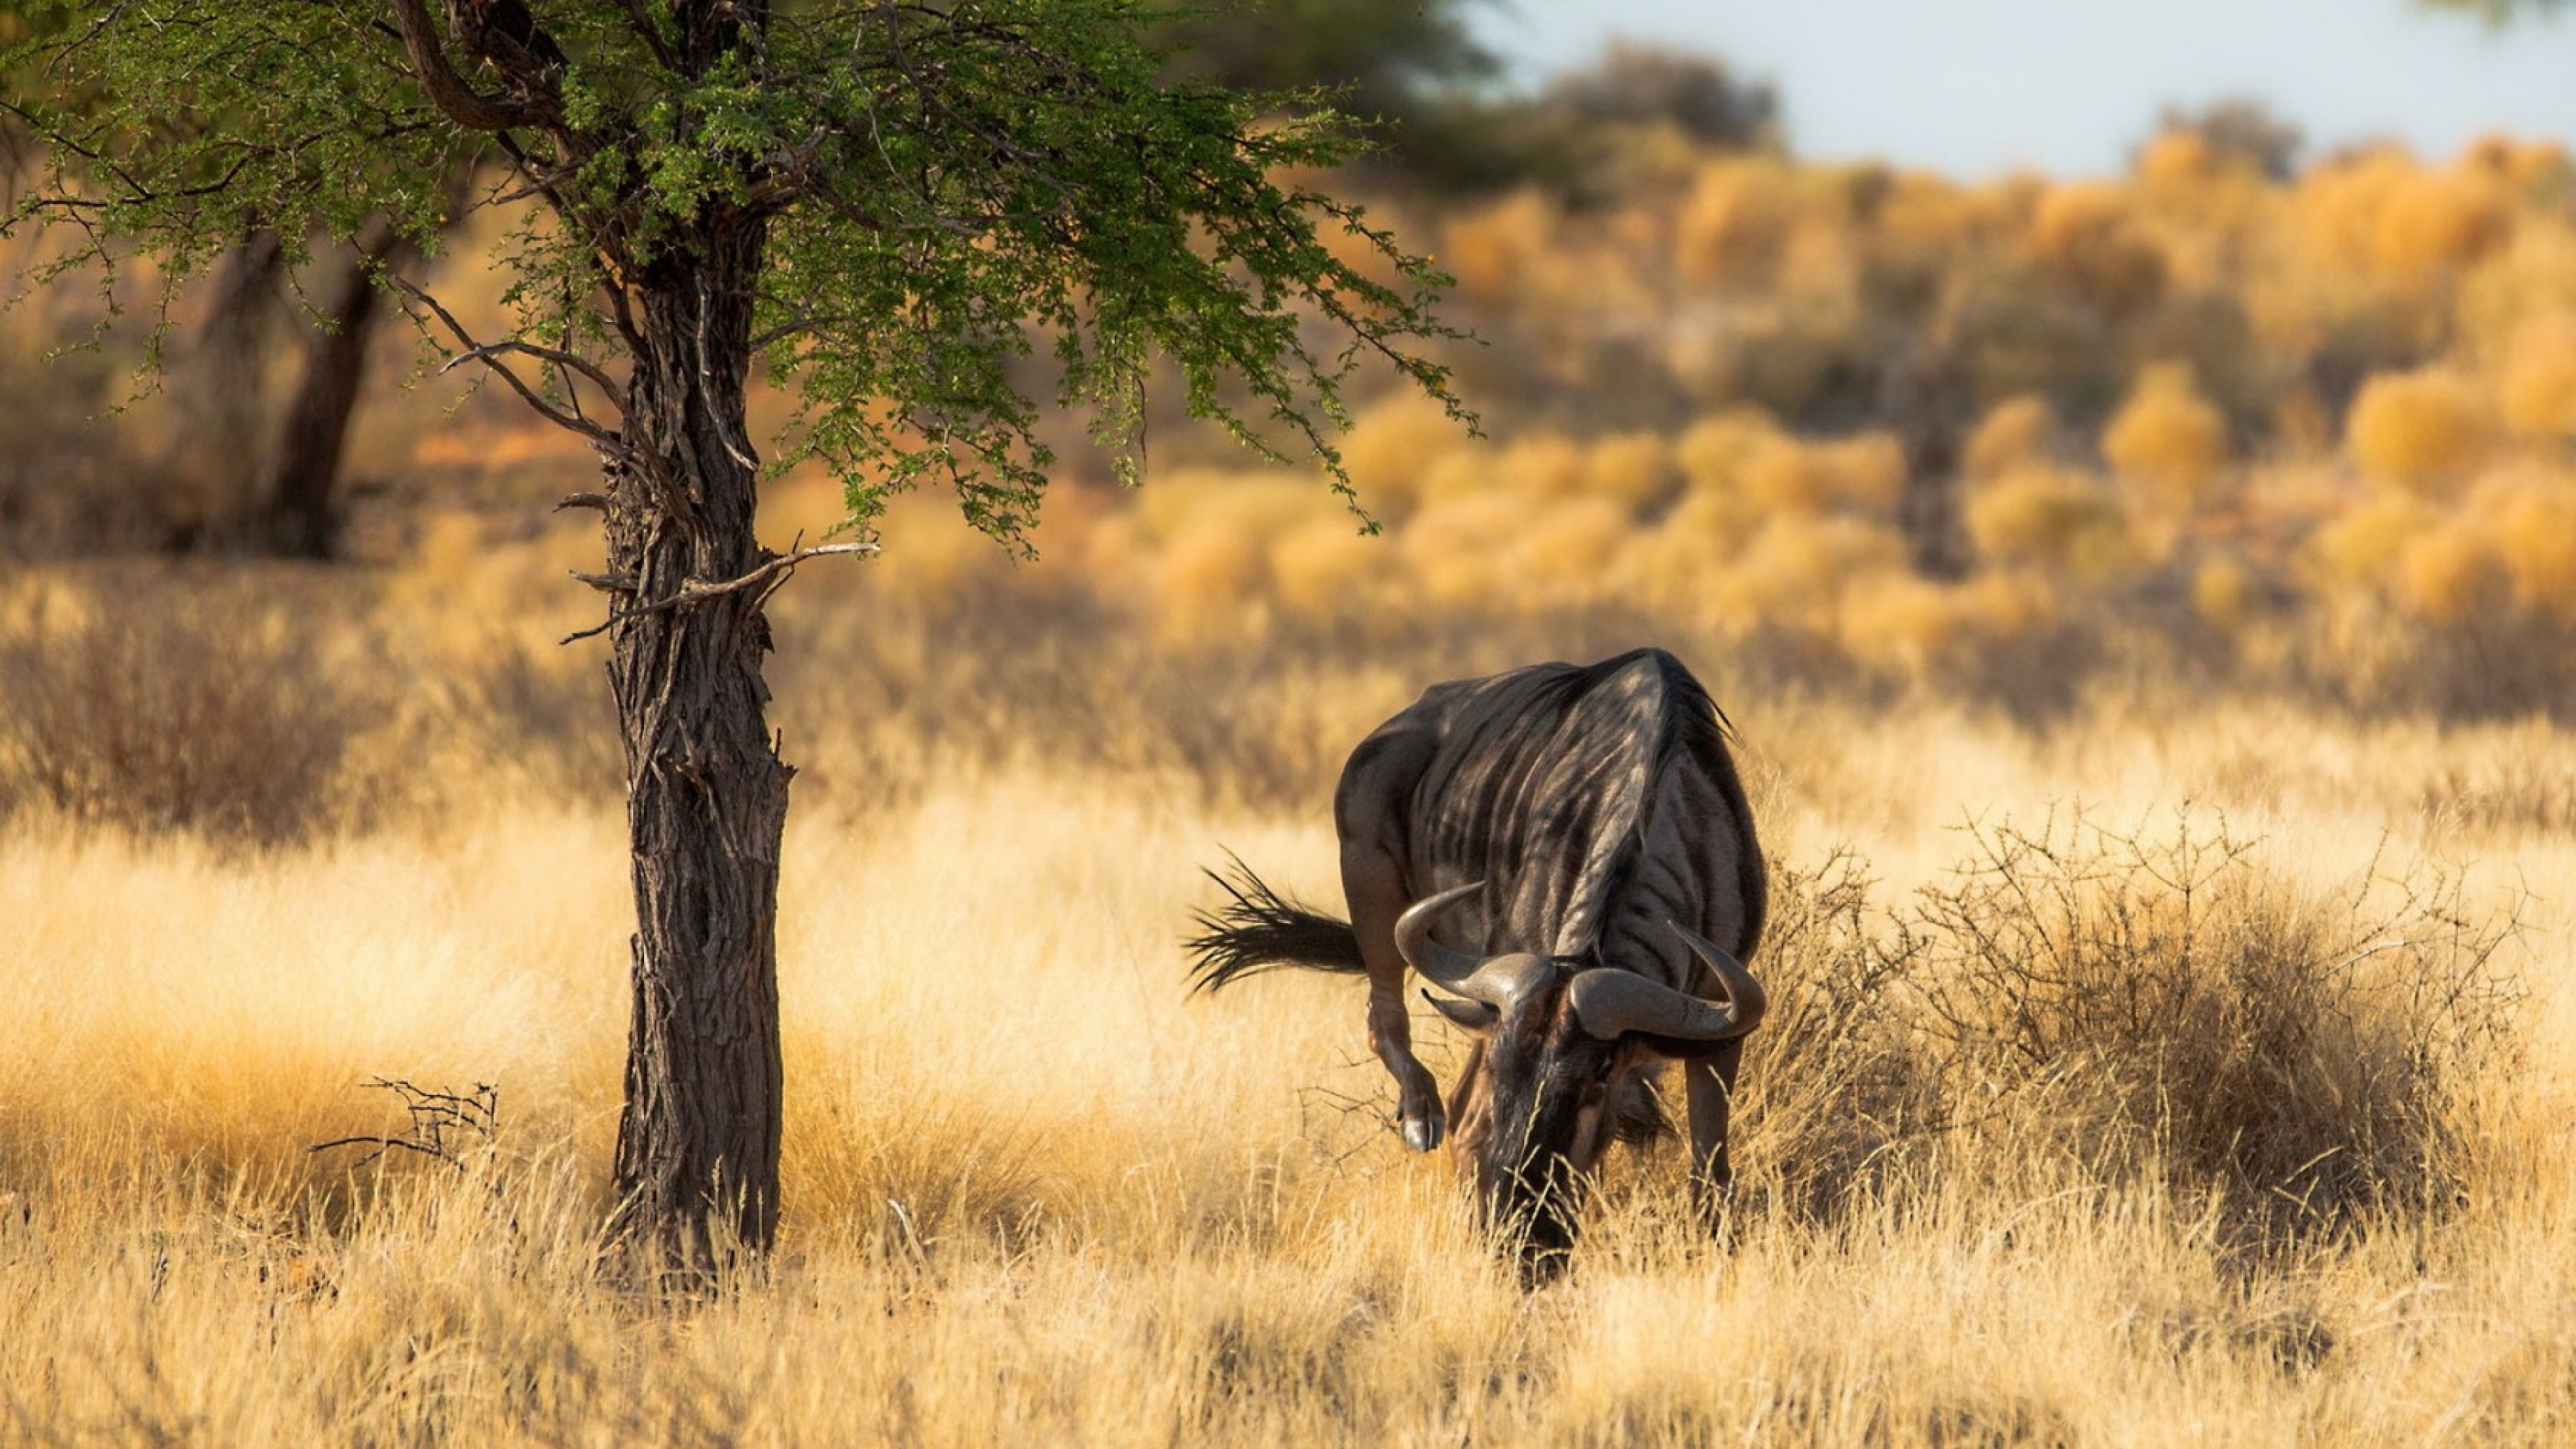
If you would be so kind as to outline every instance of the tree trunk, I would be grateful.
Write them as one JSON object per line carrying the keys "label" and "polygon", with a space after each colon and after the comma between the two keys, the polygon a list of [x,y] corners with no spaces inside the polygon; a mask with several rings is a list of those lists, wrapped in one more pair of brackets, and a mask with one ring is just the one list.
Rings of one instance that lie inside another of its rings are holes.
{"label": "tree trunk", "polygon": [[655,1268],[695,1279],[739,1251],[768,1247],[777,1221],[782,1082],[774,945],[777,884],[790,769],[778,758],[764,718],[763,657],[770,647],[761,580],[734,587],[769,559],[755,540],[756,467],[744,434],[752,293],[765,239],[761,222],[716,212],[689,236],[671,238],[622,295],[635,370],[627,386],[626,454],[608,468],[606,528],[614,614],[609,670],[625,749],[632,872],[639,928],[631,943],[633,1000],[624,1102],[615,1157],[618,1241],[652,1254]]}
{"label": "tree trunk", "polygon": [[165,502],[162,545],[178,553],[225,541],[228,530],[252,504],[260,474],[268,343],[279,308],[278,277],[283,268],[282,240],[271,230],[259,227],[226,253],[216,273],[205,322],[195,336],[184,385],[173,394],[179,405],[178,430],[171,471],[185,491]]}
{"label": "tree trunk", "polygon": [[1879,403],[1880,416],[1895,428],[1902,441],[1905,471],[1897,512],[1911,563],[1918,576],[1939,580],[1964,579],[1974,568],[1974,550],[1967,533],[1961,509],[1959,439],[1972,401],[1949,350],[1931,341],[1916,341],[1899,360],[1884,380]]}
{"label": "tree trunk", "polygon": [[379,222],[364,237],[332,288],[319,330],[307,346],[305,368],[283,423],[258,531],[269,548],[284,556],[323,559],[333,555],[337,534],[334,485],[341,471],[349,427],[362,386],[366,352],[382,308],[376,276],[381,270],[402,265],[414,251],[389,222]]}

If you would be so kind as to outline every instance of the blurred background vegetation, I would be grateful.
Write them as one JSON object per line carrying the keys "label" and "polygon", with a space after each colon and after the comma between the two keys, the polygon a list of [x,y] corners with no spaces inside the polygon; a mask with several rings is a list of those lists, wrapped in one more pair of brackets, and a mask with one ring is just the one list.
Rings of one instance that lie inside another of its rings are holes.
{"label": "blurred background vegetation", "polygon": [[[1286,721],[1299,680],[1329,669],[1421,678],[1659,638],[1710,664],[1723,692],[1949,699],[2037,726],[2110,694],[2287,693],[2339,711],[2461,719],[2576,713],[2576,165],[2559,142],[2498,136],[2442,157],[2377,143],[2314,152],[2295,123],[2250,97],[2164,109],[2117,176],[1962,179],[1885,164],[1799,161],[1773,88],[1712,59],[1621,44],[1535,88],[1501,87],[1462,0],[1413,7],[1285,0],[1227,5],[1169,22],[1177,68],[1380,116],[1385,150],[1343,184],[1456,278],[1448,315],[1478,337],[1451,356],[1484,427],[1474,438],[1396,386],[1360,395],[1345,450],[1377,537],[1303,472],[1262,467],[1155,395],[1146,486],[1121,492],[1065,419],[1066,456],[1032,565],[1012,562],[925,494],[889,516],[885,557],[790,590],[783,701],[828,697],[836,721],[931,710],[949,749],[1060,749],[1228,764],[1227,790],[1315,799],[1356,719]],[[187,287],[163,348],[156,318],[120,315],[82,274],[36,284],[57,243],[24,228],[0,242],[23,296],[0,325],[0,541],[14,568],[2,739],[62,742],[138,701],[82,697],[176,661],[272,650],[263,678],[343,647],[310,634],[324,618],[384,636],[380,666],[422,650],[429,676],[594,769],[587,660],[551,646],[597,606],[563,578],[597,543],[547,509],[596,463],[505,396],[430,377],[368,267],[422,279],[479,332],[497,330],[506,303],[478,260],[509,208],[470,209],[440,256],[247,231],[235,258]],[[838,521],[830,485],[794,472],[769,485],[773,545]],[[6,797],[75,799],[90,774],[19,755]],[[334,585],[235,565],[279,554],[339,560]],[[268,633],[214,627],[199,599],[233,597]],[[1185,728],[1164,722],[1215,679],[1235,695]],[[190,696],[206,710],[258,710],[251,692],[208,687]],[[140,557],[176,560],[158,610]],[[260,754],[339,770],[345,750]],[[279,703],[316,731],[351,713]],[[116,744],[131,769],[173,750]],[[143,711],[186,731],[184,703]],[[420,711],[418,687],[370,681]],[[51,12],[0,12],[18,34]]]}

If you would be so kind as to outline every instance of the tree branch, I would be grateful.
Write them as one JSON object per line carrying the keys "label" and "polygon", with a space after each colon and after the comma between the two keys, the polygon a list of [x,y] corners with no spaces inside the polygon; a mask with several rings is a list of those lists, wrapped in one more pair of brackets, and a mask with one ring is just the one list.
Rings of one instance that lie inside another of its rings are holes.
{"label": "tree branch", "polygon": [[435,315],[468,351],[455,360],[475,359],[501,377],[527,405],[551,422],[589,439],[594,445],[617,456],[624,456],[628,450],[623,438],[581,418],[568,414],[548,401],[498,358],[518,344],[480,344],[435,298],[409,280],[388,273],[389,283]]}
{"label": "tree branch", "polygon": [[415,75],[433,103],[457,125],[473,130],[496,132],[522,126],[542,126],[561,119],[561,109],[554,96],[538,94],[515,100],[486,96],[474,90],[449,64],[424,0],[391,0],[392,11]]}
{"label": "tree branch", "polygon": [[580,374],[600,388],[609,402],[622,413],[627,409],[624,393],[598,365],[573,353],[515,339],[505,339],[480,346],[451,358],[437,370],[443,374],[469,361],[484,362],[493,356],[505,353],[517,353],[533,357]]}

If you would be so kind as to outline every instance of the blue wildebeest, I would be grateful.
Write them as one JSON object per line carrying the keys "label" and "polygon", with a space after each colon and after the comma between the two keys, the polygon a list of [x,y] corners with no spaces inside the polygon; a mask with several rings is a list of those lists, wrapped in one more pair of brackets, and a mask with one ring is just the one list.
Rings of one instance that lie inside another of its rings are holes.
{"label": "blue wildebeest", "polygon": [[[1696,1195],[1712,1214],[1729,1178],[1726,1118],[1743,1039],[1763,1017],[1766,995],[1738,958],[1752,953],[1764,923],[1767,877],[1742,786],[1723,742],[1724,720],[1699,682],[1669,653],[1644,648],[1589,666],[1546,664],[1434,687],[1358,744],[1334,799],[1348,924],[1278,895],[1238,862],[1227,905],[1198,919],[1205,933],[1190,941],[1198,987],[1213,990],[1255,970],[1282,965],[1368,976],[1370,1041],[1398,1087],[1398,1117],[1406,1143],[1427,1152],[1448,1135],[1473,1176],[1487,1219],[1539,1273],[1563,1259],[1583,1189],[1610,1141],[1650,1138],[1664,1126],[1647,1081],[1669,1060],[1683,1063]],[[1402,983],[1406,966],[1455,995],[1425,997],[1477,1040],[1443,1110],[1434,1079],[1412,1052]]]}

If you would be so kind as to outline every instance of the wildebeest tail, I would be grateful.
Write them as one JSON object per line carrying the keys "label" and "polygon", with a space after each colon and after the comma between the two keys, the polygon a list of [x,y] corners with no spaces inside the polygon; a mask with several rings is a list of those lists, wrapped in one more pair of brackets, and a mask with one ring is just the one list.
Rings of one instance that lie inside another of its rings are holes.
{"label": "wildebeest tail", "polygon": [[1204,932],[1182,943],[1193,958],[1191,974],[1194,990],[1214,991],[1248,975],[1284,967],[1353,974],[1366,970],[1350,923],[1283,896],[1257,877],[1239,858],[1230,856],[1231,868],[1228,873],[1205,872],[1231,898],[1228,904],[1194,913],[1194,919]]}

